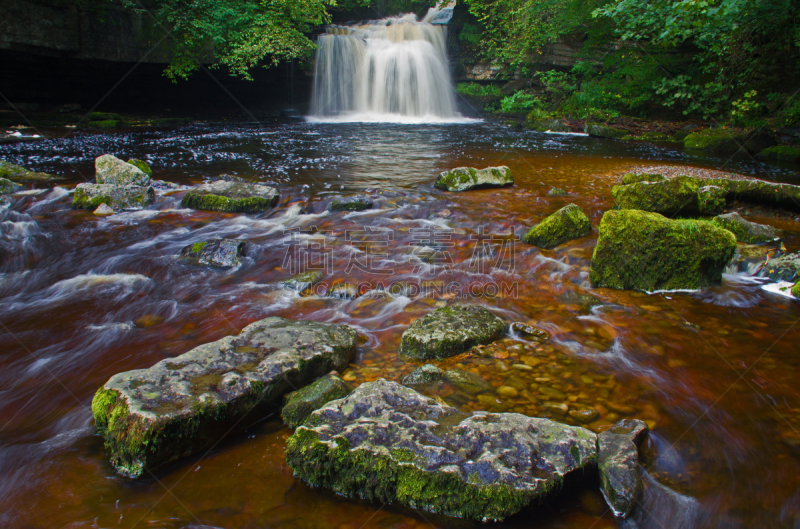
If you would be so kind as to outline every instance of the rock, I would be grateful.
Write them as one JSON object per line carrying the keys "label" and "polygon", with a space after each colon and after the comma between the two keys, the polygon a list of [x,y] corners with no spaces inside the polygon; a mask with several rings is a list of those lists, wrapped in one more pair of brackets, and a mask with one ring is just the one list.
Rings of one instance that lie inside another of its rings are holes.
{"label": "rock", "polygon": [[455,386],[459,389],[469,394],[475,394],[487,392],[494,393],[494,388],[491,384],[475,373],[460,369],[450,369],[443,372],[443,379]]}
{"label": "rock", "polygon": [[538,112],[533,112],[528,115],[525,124],[526,128],[535,130],[539,132],[569,132],[570,130],[568,125],[563,120],[552,118],[544,118],[538,115]]}
{"label": "rock", "polygon": [[355,330],[345,325],[293,320],[271,317],[249,324],[237,335],[199,346],[180,356],[163,360],[151,367],[113,375],[94,396],[92,408],[98,433],[105,439],[105,445],[112,464],[121,475],[138,478],[146,471],[212,446],[229,433],[240,431],[275,409],[282,394],[293,387],[298,387],[334,369],[344,369],[353,355],[357,337]]}
{"label": "rock", "polygon": [[21,174],[27,172],[27,169],[21,166],[4,161],[0,160],[0,177],[7,178]]}
{"label": "rock", "polygon": [[547,194],[548,196],[553,197],[560,197],[568,195],[567,191],[561,188],[552,188]]}
{"label": "rock", "polygon": [[547,402],[542,405],[547,411],[555,415],[563,416],[567,414],[569,410],[568,404],[564,403],[547,403]]}
{"label": "rock", "polygon": [[269,186],[220,180],[209,184],[204,184],[188,192],[183,198],[181,204],[186,208],[217,211],[251,213],[261,212],[271,208],[277,204],[279,198],[276,190]]}
{"label": "rock", "polygon": [[555,247],[564,242],[586,236],[591,232],[591,224],[588,218],[576,204],[569,204],[546,218],[527,232],[523,239],[526,243],[547,249]]}
{"label": "rock", "polygon": [[800,299],[800,281],[799,281],[797,282],[796,282],[791,291],[792,294],[795,298]]}
{"label": "rock", "polygon": [[526,324],[520,322],[512,323],[510,327],[511,331],[516,332],[528,338],[532,338],[538,341],[543,342],[549,340],[549,334],[546,332],[535,328]]}
{"label": "rock", "polygon": [[606,211],[600,224],[598,241],[593,254],[590,272],[590,280],[593,287],[649,291],[679,289],[694,289],[720,284],[722,272],[731,260],[736,250],[736,242],[733,234],[707,221],[689,220],[671,220],[656,213],[631,210]]}
{"label": "rock", "polygon": [[367,196],[351,196],[333,200],[329,208],[330,212],[343,211],[362,211],[371,209],[374,204],[372,199]]}
{"label": "rock", "polygon": [[513,387],[509,386],[500,386],[496,391],[498,396],[505,398],[514,398],[518,397],[519,393],[517,389]]}
{"label": "rock", "polygon": [[144,172],[137,166],[127,163],[112,155],[107,154],[99,157],[95,160],[96,180],[97,184],[132,185],[146,187],[150,185],[150,176]]}
{"label": "rock", "polygon": [[627,185],[639,182],[655,182],[662,181],[666,179],[663,175],[659,174],[645,173],[628,173],[623,176],[623,184]]}
{"label": "rock", "polygon": [[759,274],[760,276],[769,278],[775,281],[781,281],[794,282],[800,279],[800,251],[783,255],[774,259],[771,259],[767,265],[763,267]]}
{"label": "rock", "polygon": [[592,408],[581,408],[579,409],[569,410],[569,416],[578,422],[586,424],[590,423],[597,419],[599,415],[599,413],[596,409]]}
{"label": "rock", "polygon": [[726,205],[726,199],[727,191],[721,187],[709,185],[698,188],[697,195],[697,206],[698,210],[701,215],[711,215],[722,212]]}
{"label": "rock", "polygon": [[548,397],[560,400],[566,399],[566,394],[554,388],[547,386],[539,386],[539,392],[544,395],[548,396]]}
{"label": "rock", "polygon": [[601,300],[591,295],[575,291],[567,291],[558,298],[566,305],[577,305],[581,311],[590,312],[593,307],[604,304]]}
{"label": "rock", "polygon": [[616,139],[620,139],[629,133],[625,130],[619,129],[608,126],[595,123],[586,123],[584,132],[591,136]]}
{"label": "rock", "polygon": [[800,161],[800,147],[794,147],[782,145],[780,146],[775,146],[766,148],[759,152],[757,156],[765,158],[783,161],[797,162]]}
{"label": "rock", "polygon": [[83,183],[77,186],[74,193],[72,209],[95,209],[101,204],[105,204],[116,211],[128,209],[141,209],[155,202],[155,193],[152,187],[129,185],[95,184]]}
{"label": "rock", "polygon": [[305,422],[311,413],[333,400],[344,398],[352,392],[352,388],[337,375],[330,373],[302,388],[290,394],[282,411],[281,416],[285,424],[291,428],[296,428]]}
{"label": "rock", "polygon": [[89,121],[86,126],[90,128],[116,128],[122,126],[122,122],[117,120],[103,120],[99,121]]}
{"label": "rock", "polygon": [[725,189],[704,185],[708,182],[687,176],[677,176],[677,177],[656,181],[642,181],[620,186],[613,186],[612,191],[616,207],[620,209],[635,209],[654,212],[669,216],[702,214],[707,215],[715,215],[721,212],[725,204]]}
{"label": "rock", "polygon": [[136,167],[141,171],[147,175],[152,177],[152,170],[147,162],[139,159],[130,159],[126,162]]}
{"label": "rock", "polygon": [[105,216],[112,215],[115,213],[113,209],[106,204],[102,203],[94,210],[93,214],[99,216]]}
{"label": "rock", "polygon": [[558,488],[566,474],[591,466],[596,460],[596,436],[588,430],[512,413],[497,414],[484,412],[464,413],[394,382],[379,380],[363,384],[346,398],[329,403],[312,414],[287,442],[287,461],[298,478],[315,487],[326,487],[339,494],[385,503],[399,504],[443,515],[479,521],[499,521]]}
{"label": "rock", "polygon": [[21,166],[0,160],[0,178],[4,178],[14,182],[39,183],[47,183],[64,179],[61,177],[45,173],[30,171]]}
{"label": "rock", "polygon": [[323,277],[323,273],[317,270],[313,270],[302,273],[296,275],[291,278],[281,282],[281,284],[290,289],[295,290],[300,293],[304,293],[321,281]]}
{"label": "rock", "polygon": [[113,120],[120,121],[122,120],[122,116],[116,113],[104,112],[92,112],[86,115],[86,119],[89,121],[98,121]]}
{"label": "rock", "polygon": [[746,202],[779,206],[795,211],[800,210],[800,186],[788,184],[783,184],[754,180],[735,180],[715,179],[709,183],[728,189],[728,198]]}
{"label": "rock", "polygon": [[759,152],[768,147],[775,144],[774,138],[766,133],[757,131],[750,132],[723,127],[712,129],[706,129],[689,134],[684,140],[684,146],[688,149],[716,152],[736,152],[740,150],[747,152]]}
{"label": "rock", "polygon": [[326,292],[326,297],[347,300],[352,300],[358,298],[360,294],[356,285],[346,282],[340,282],[332,285]]}
{"label": "rock", "polygon": [[499,166],[497,167],[489,167],[482,169],[478,169],[466,167],[460,167],[441,173],[434,185],[439,189],[456,192],[478,189],[495,188],[513,185],[514,181],[513,177],[509,168],[505,166]]}
{"label": "rock", "polygon": [[409,386],[430,384],[438,382],[443,379],[443,372],[437,367],[431,364],[424,364],[402,379],[402,383]]}
{"label": "rock", "polygon": [[22,189],[24,187],[12,181],[5,178],[0,177],[0,194],[9,194]]}
{"label": "rock", "polygon": [[418,359],[445,358],[464,352],[477,345],[490,343],[503,335],[507,327],[507,323],[484,308],[468,306],[442,307],[413,322],[409,328],[403,333],[401,341],[401,353]]}
{"label": "rock", "polygon": [[726,214],[718,216],[711,220],[719,226],[732,232],[735,236],[737,241],[745,243],[754,243],[769,242],[773,241],[781,235],[781,230],[768,226],[748,221],[743,218],[736,212]]}
{"label": "rock", "polygon": [[151,185],[155,190],[164,191],[168,191],[180,189],[180,185],[176,183],[161,180],[157,180],[153,179],[151,181]]}
{"label": "rock", "polygon": [[640,473],[638,459],[638,449],[649,431],[647,426],[642,420],[623,420],[610,429],[603,432],[598,436],[598,464],[602,490],[608,504],[617,516],[625,517],[630,514],[642,492],[642,477]]}
{"label": "rock", "polygon": [[238,239],[215,239],[213,240],[198,242],[187,246],[182,249],[179,258],[181,261],[196,265],[207,265],[226,268],[237,266],[241,264],[241,257],[245,255],[246,242]]}

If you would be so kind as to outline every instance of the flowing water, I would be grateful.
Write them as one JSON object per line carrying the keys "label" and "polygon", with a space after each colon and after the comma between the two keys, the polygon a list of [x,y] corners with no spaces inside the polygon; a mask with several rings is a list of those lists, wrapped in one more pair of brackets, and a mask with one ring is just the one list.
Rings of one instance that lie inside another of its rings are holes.
{"label": "flowing water", "polygon": [[[766,292],[745,273],[725,274],[722,285],[697,292],[649,294],[590,288],[587,276],[597,232],[547,252],[516,240],[532,225],[571,201],[581,206],[595,225],[612,204],[610,191],[625,170],[647,163],[720,167],[758,175],[755,162],[689,155],[676,148],[510,130],[483,123],[455,125],[299,124],[192,125],[177,129],[72,134],[66,138],[0,146],[0,158],[66,177],[61,185],[4,201],[0,213],[0,523],[4,527],[260,527],[355,528],[474,527],[395,506],[354,501],[297,482],[283,459],[288,431],[277,416],[258,417],[244,434],[225,437],[214,449],[158,470],[157,477],[132,481],[115,475],[93,428],[90,405],[94,391],[116,372],[141,368],[236,332],[249,323],[270,315],[347,323],[363,336],[355,360],[343,375],[352,385],[382,377],[398,380],[417,366],[397,354],[401,333],[413,321],[438,306],[467,301],[550,332],[551,340],[542,344],[515,336],[439,364],[476,372],[504,393],[470,395],[446,384],[434,391],[448,402],[465,410],[514,411],[571,422],[553,404],[598,411],[589,427],[597,432],[623,417],[648,420],[659,459],[650,467],[637,527],[797,527],[800,514],[800,398],[797,381],[800,376],[800,304]],[[104,153],[147,159],[157,178],[191,186],[226,172],[277,186],[282,198],[277,208],[256,216],[192,211],[179,206],[185,189],[160,194],[153,207],[103,218],[70,209],[72,186],[93,176],[93,159]],[[597,485],[572,483],[548,505],[529,507],[497,527],[576,528],[622,527],[605,506]],[[336,281],[403,286],[404,295],[366,294],[354,300],[299,295],[279,285],[290,276],[300,252],[315,248],[329,264],[320,293]],[[431,187],[437,173],[454,166],[509,165],[517,181],[513,187],[453,194]],[[249,246],[242,266],[229,270],[186,266],[176,258],[184,245],[218,237],[243,238]],[[369,192],[377,207],[361,213],[330,213],[325,210],[335,196]],[[749,217],[784,228],[789,251],[800,247],[800,223],[794,215]],[[791,180],[790,169],[773,168],[778,179]],[[551,187],[567,189],[567,197],[548,197]]]}

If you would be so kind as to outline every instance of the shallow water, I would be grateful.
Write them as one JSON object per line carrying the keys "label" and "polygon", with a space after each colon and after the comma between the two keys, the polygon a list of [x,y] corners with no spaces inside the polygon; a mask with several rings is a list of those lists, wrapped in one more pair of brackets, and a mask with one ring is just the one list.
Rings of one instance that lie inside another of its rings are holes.
{"label": "shallow water", "polygon": [[[344,499],[295,481],[282,456],[288,431],[275,416],[257,418],[248,432],[225,439],[209,453],[185,459],[135,483],[115,475],[106,460],[100,438],[93,433],[90,405],[93,392],[115,372],[141,368],[240,330],[250,322],[271,315],[351,324],[365,337],[345,377],[354,384],[382,377],[398,380],[417,366],[397,355],[401,332],[416,318],[464,296],[514,321],[528,322],[550,333],[552,340],[541,344],[516,336],[439,364],[477,372],[494,386],[514,388],[516,397],[468,394],[446,384],[426,390],[461,408],[519,412],[578,423],[553,411],[555,402],[598,412],[588,427],[597,431],[624,417],[641,417],[653,427],[652,443],[661,456],[652,466],[638,527],[794,527],[800,518],[800,424],[798,303],[766,292],[744,273],[725,274],[722,286],[697,292],[648,294],[589,288],[588,266],[597,233],[546,252],[517,241],[530,226],[571,201],[582,207],[595,226],[611,204],[610,190],[626,169],[651,163],[723,168],[763,177],[763,167],[751,159],[692,155],[672,147],[513,131],[488,125],[297,124],[272,126],[197,124],[179,129],[72,135],[67,138],[0,146],[0,158],[66,177],[62,185],[38,194],[18,195],[0,209],[0,468],[0,524],[10,527],[393,527],[472,527],[466,524],[400,508]],[[93,178],[93,159],[103,153],[147,159],[158,178],[190,186],[225,172],[276,185],[282,195],[278,208],[258,216],[187,211],[179,206],[184,190],[160,195],[150,209],[105,217],[70,209],[72,185]],[[603,528],[619,527],[595,486],[568,485],[552,505],[527,509],[498,527]],[[410,289],[409,296],[365,295],[352,301],[301,295],[279,287],[305,256],[329,265],[320,292],[337,281]],[[517,181],[515,187],[448,195],[431,187],[439,171],[456,166],[509,165]],[[184,245],[219,236],[248,240],[247,258],[236,270],[184,266],[175,259]],[[334,196],[369,191],[377,205],[372,211],[348,214],[325,212]],[[749,217],[788,230],[785,244],[790,251],[800,247],[800,223],[790,217]],[[770,177],[796,183],[792,166],[769,166]],[[552,186],[567,189],[567,197],[547,197]],[[322,250],[309,253],[307,241],[316,241]]]}

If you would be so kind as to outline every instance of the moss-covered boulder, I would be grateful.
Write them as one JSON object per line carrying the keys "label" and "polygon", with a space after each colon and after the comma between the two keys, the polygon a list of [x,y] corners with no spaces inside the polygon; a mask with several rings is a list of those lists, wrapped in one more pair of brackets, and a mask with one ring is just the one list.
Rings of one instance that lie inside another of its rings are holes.
{"label": "moss-covered boulder", "polygon": [[277,191],[270,186],[220,180],[209,184],[205,184],[188,192],[183,198],[181,203],[183,207],[195,209],[229,212],[253,213],[265,211],[275,206],[279,198]]}
{"label": "moss-covered boulder", "polygon": [[113,376],[95,393],[92,408],[98,433],[104,438],[107,454],[118,473],[137,478],[146,471],[213,446],[230,433],[238,432],[275,410],[280,404],[281,396],[294,387],[300,387],[334,369],[343,369],[353,356],[357,338],[356,332],[346,325],[292,320],[272,316],[247,326],[237,335],[199,346],[178,357],[162,360],[149,368],[125,372]]}
{"label": "moss-covered boulder", "polygon": [[495,188],[513,185],[514,181],[513,177],[509,168],[505,166],[499,166],[497,167],[489,167],[482,169],[478,169],[466,167],[459,167],[446,172],[442,172],[434,184],[436,188],[448,191],[457,192],[476,189]]}
{"label": "moss-covered boulder", "polygon": [[129,185],[142,186],[146,187],[150,185],[150,176],[136,166],[126,162],[112,155],[105,154],[95,159],[96,182],[100,184]]}
{"label": "moss-covered boulder", "polygon": [[368,196],[364,195],[345,197],[333,200],[329,207],[330,212],[345,211],[363,211],[371,209],[374,204],[373,200]]}
{"label": "moss-covered boulder", "polygon": [[723,270],[731,260],[736,250],[736,239],[732,233],[707,221],[689,220],[671,220],[656,213],[632,210],[606,211],[600,224],[598,241],[593,254],[590,272],[590,280],[593,287],[647,291],[681,289],[693,289],[720,284]]}
{"label": "moss-covered boulder", "polygon": [[287,401],[282,410],[281,416],[285,424],[291,428],[296,428],[304,423],[311,413],[334,400],[343,398],[352,392],[352,388],[337,375],[329,373],[308,385],[288,395]]}
{"label": "moss-covered boulder", "polygon": [[616,516],[625,517],[629,515],[635,506],[643,489],[642,478],[639,465],[639,449],[648,434],[649,429],[644,421],[627,419],[621,421],[610,429],[598,434],[598,464],[601,486],[606,500]]}
{"label": "moss-covered boulder", "polygon": [[86,126],[90,128],[111,129],[121,127],[123,124],[123,122],[118,120],[97,120],[95,121],[89,121]]}
{"label": "moss-covered boulder", "polygon": [[616,207],[620,209],[636,209],[644,211],[656,212],[667,216],[700,214],[707,215],[715,215],[721,212],[725,204],[726,189],[706,181],[687,176],[679,176],[661,180],[653,179],[643,180],[626,185],[614,186],[612,192]]}
{"label": "moss-covered boulder", "polygon": [[524,242],[546,249],[553,248],[564,242],[586,236],[591,232],[591,224],[588,218],[576,204],[569,204],[530,229],[523,238]]}
{"label": "moss-covered boulder", "polygon": [[130,159],[126,162],[136,167],[148,176],[152,176],[152,169],[146,161],[138,159]]}
{"label": "moss-covered boulder", "polygon": [[504,335],[508,323],[482,307],[466,305],[464,306],[442,307],[413,322],[409,328],[403,333],[401,341],[401,353],[418,359],[445,358],[461,353],[476,345],[489,343]]}
{"label": "moss-covered boulder", "polygon": [[784,145],[774,146],[764,149],[758,153],[758,156],[763,158],[784,161],[796,162],[800,161],[800,147],[788,146]]}
{"label": "moss-covered boulder", "polygon": [[443,379],[443,373],[441,369],[431,364],[424,364],[402,379],[402,384],[410,386],[431,384],[439,382]]}
{"label": "moss-covered boulder", "polygon": [[755,223],[747,220],[742,217],[736,212],[726,214],[717,216],[712,219],[712,222],[733,233],[739,242],[748,243],[755,243],[770,242],[781,236],[782,231],[771,226]]}
{"label": "moss-covered boulder", "polygon": [[4,161],[0,160],[0,177],[4,178],[8,178],[27,172],[27,169],[21,166]]}
{"label": "moss-covered boulder", "polygon": [[788,184],[775,183],[758,180],[733,180],[715,179],[706,183],[726,188],[728,193],[727,198],[731,200],[777,206],[796,211],[800,210],[800,186]]}
{"label": "moss-covered boulder", "polygon": [[22,189],[22,186],[12,181],[5,178],[0,177],[0,194],[9,194]]}
{"label": "moss-covered boulder", "polygon": [[0,178],[5,178],[17,183],[21,182],[32,183],[48,183],[64,179],[55,175],[45,173],[30,171],[23,167],[12,163],[0,160]]}
{"label": "moss-covered boulder", "polygon": [[196,265],[204,265],[225,268],[235,267],[241,264],[241,257],[245,255],[246,242],[238,239],[213,239],[215,240],[203,241],[188,245],[182,249],[179,259],[184,262]]}
{"label": "moss-covered boulder", "polygon": [[620,139],[629,134],[628,131],[597,123],[586,123],[584,131],[591,136],[605,138]]}
{"label": "moss-covered boulder", "polygon": [[697,211],[702,215],[711,215],[723,211],[726,205],[727,190],[722,187],[711,185],[706,185],[698,188],[697,195]]}
{"label": "moss-covered boulder", "polygon": [[666,179],[663,175],[659,174],[649,173],[628,173],[623,176],[623,184],[627,185],[639,182],[655,182],[662,181]]}
{"label": "moss-covered boulder", "polygon": [[693,132],[684,138],[684,147],[688,149],[715,152],[736,152],[740,150],[748,152],[759,152],[775,143],[774,137],[761,130],[747,131],[725,127],[718,128],[708,129]]}
{"label": "moss-covered boulder", "polygon": [[315,487],[324,487],[338,494],[384,503],[400,504],[438,514],[478,521],[499,521],[558,488],[566,475],[595,465],[597,451],[595,434],[585,429],[513,413],[494,414],[482,412],[464,413],[394,382],[379,380],[363,384],[347,397],[330,403],[313,413],[287,442],[286,458],[296,477]]}
{"label": "moss-covered boulder", "polygon": [[774,259],[769,260],[769,263],[760,270],[759,275],[763,277],[767,277],[775,281],[779,281],[794,282],[800,280],[800,251],[780,256]]}
{"label": "moss-covered boulder", "polygon": [[129,185],[95,184],[82,183],[77,186],[74,193],[72,207],[74,209],[87,209],[94,210],[101,204],[105,204],[116,211],[128,209],[141,209],[155,202],[155,193],[152,187]]}

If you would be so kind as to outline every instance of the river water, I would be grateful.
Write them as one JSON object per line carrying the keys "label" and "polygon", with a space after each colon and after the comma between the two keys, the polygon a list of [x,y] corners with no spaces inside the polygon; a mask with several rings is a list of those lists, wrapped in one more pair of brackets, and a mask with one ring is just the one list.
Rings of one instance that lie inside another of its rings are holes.
{"label": "river water", "polygon": [[[17,196],[0,208],[0,525],[7,527],[338,527],[472,527],[397,507],[345,499],[295,481],[283,458],[287,430],[277,416],[261,417],[243,434],[226,438],[210,452],[161,468],[156,478],[133,481],[115,475],[93,428],[90,404],[94,391],[116,372],[141,368],[236,332],[249,323],[270,315],[346,323],[363,335],[355,361],[343,375],[352,385],[382,377],[397,380],[417,367],[397,354],[402,330],[435,307],[458,302],[478,303],[513,321],[527,322],[549,332],[552,340],[543,344],[512,336],[476,354],[462,355],[439,364],[477,372],[494,386],[515,388],[516,396],[469,395],[445,384],[438,396],[463,409],[514,411],[577,423],[556,413],[553,404],[599,411],[588,427],[598,432],[622,417],[648,420],[659,459],[650,466],[643,509],[629,527],[797,527],[800,514],[799,304],[765,292],[745,273],[724,275],[722,286],[697,292],[647,294],[590,288],[587,274],[597,233],[546,252],[517,241],[531,225],[570,202],[580,205],[595,225],[612,205],[610,191],[627,169],[654,163],[719,168],[760,176],[761,167],[748,157],[732,159],[686,154],[679,148],[515,131],[483,123],[453,125],[297,124],[192,124],[184,128],[72,134],[68,137],[0,146],[0,159],[66,177],[62,184],[42,193]],[[277,208],[257,216],[182,210],[180,200],[187,187],[163,195],[149,209],[103,217],[70,209],[72,187],[93,177],[93,158],[105,153],[145,159],[154,167],[154,177],[189,186],[224,173],[275,185],[282,196]],[[597,486],[569,485],[547,505],[530,507],[497,527],[609,528],[622,526],[606,508]],[[370,293],[353,300],[300,295],[279,285],[305,257],[324,268],[324,289],[341,280],[369,287],[397,285],[408,296]],[[439,170],[460,166],[509,165],[517,182],[512,188],[451,194],[432,188]],[[221,236],[247,240],[244,264],[230,271],[178,264],[177,255],[186,244]],[[327,213],[327,206],[335,196],[369,192],[377,207],[362,213]],[[793,216],[749,216],[787,230],[785,245],[790,251],[800,247],[800,224]],[[770,167],[774,179],[792,181],[792,167]],[[567,189],[567,197],[548,197],[551,187]]]}

